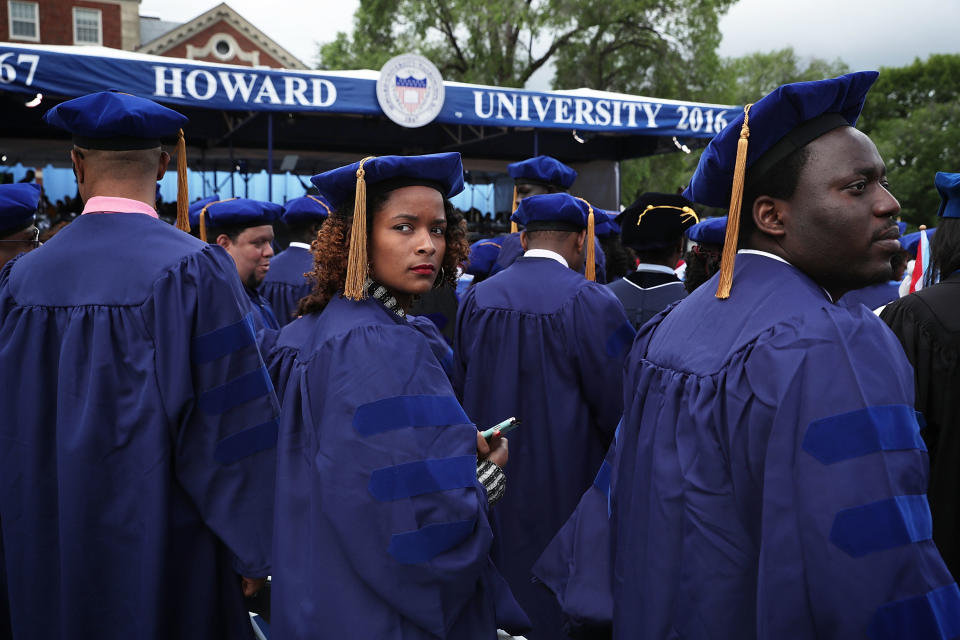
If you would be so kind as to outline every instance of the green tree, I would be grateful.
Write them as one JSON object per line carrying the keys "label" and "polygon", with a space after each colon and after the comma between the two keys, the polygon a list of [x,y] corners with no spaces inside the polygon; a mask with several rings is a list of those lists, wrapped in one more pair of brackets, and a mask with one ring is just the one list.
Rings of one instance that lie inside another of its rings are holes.
{"label": "green tree", "polygon": [[[716,61],[715,50],[719,42],[718,17],[734,0],[618,0],[606,3],[592,3],[576,0],[361,0],[351,34],[338,33],[334,41],[320,47],[318,63],[323,68],[379,68],[389,56],[412,51],[432,59],[446,79],[508,87],[522,87],[535,72],[552,62],[558,65],[555,86],[587,86],[600,90],[634,90],[668,84],[678,92],[695,83],[683,79],[697,68],[705,78]],[[699,55],[710,59],[698,66]]]}
{"label": "green tree", "polygon": [[883,68],[877,81],[868,96],[858,126],[872,137],[886,163],[891,190],[901,203],[903,220],[914,226],[921,224],[935,226],[939,197],[933,183],[936,171],[959,171],[960,165],[956,153],[956,145],[960,135],[960,54],[937,54],[898,68]]}

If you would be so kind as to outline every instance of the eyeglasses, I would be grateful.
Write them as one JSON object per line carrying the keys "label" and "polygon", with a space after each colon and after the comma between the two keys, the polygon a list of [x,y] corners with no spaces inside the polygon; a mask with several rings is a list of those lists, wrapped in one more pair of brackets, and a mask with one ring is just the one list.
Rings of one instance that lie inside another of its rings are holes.
{"label": "eyeglasses", "polygon": [[4,239],[0,240],[0,243],[6,243],[29,244],[33,250],[37,248],[41,245],[39,238],[40,232],[38,227],[34,226],[32,230],[33,235],[33,239]]}

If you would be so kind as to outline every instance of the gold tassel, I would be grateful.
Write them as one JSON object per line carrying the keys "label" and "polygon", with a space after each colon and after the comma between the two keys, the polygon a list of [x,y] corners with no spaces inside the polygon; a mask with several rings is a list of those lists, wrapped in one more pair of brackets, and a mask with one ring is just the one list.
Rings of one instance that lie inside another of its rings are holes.
{"label": "gold tassel", "polygon": [[366,188],[364,163],[376,156],[369,156],[360,161],[356,174],[355,205],[349,247],[348,260],[344,291],[344,297],[357,301],[363,300],[366,296],[365,285],[369,269],[367,253],[366,194]]}
{"label": "gold tassel", "polygon": [[718,289],[716,295],[717,299],[725,299],[729,298],[732,286],[733,273],[739,233],[740,219],[744,187],[749,133],[749,111],[753,104],[749,104],[744,107],[744,121],[740,131],[737,147],[729,212],[719,275]]}
{"label": "gold tassel", "polygon": [[180,128],[176,147],[177,151],[177,174],[178,182],[176,227],[181,230],[190,233],[190,227],[188,213],[189,203],[189,199],[187,175],[187,165],[184,132]]}
{"label": "gold tassel", "polygon": [[575,197],[579,200],[585,203],[588,207],[588,213],[587,232],[585,241],[587,245],[586,249],[585,268],[585,276],[587,280],[596,281],[595,246],[594,247],[595,226],[595,219],[594,210],[591,204],[586,200],[579,197]]}
{"label": "gold tassel", "polygon": [[[207,242],[206,223],[206,213],[208,208],[213,205],[238,199],[235,197],[209,203],[202,208],[198,217],[199,231],[199,237],[202,242]],[[189,230],[189,226],[188,224],[187,230]]]}
{"label": "gold tassel", "polygon": [[[518,204],[518,196],[517,187],[515,184],[513,191],[513,196],[511,210],[511,215],[516,212]],[[519,230],[518,224],[514,221],[511,221],[510,233],[517,233]]]}

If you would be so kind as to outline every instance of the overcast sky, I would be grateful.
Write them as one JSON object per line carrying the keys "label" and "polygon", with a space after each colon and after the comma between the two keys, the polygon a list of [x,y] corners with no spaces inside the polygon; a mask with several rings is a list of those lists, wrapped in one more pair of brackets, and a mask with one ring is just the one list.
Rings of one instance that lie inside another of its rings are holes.
{"label": "overcast sky", "polygon": [[[960,37],[956,34],[960,20],[960,0],[739,0],[721,20],[723,37],[719,53],[725,56],[736,56],[757,51],[768,51],[792,45],[801,56],[815,56],[832,60],[840,56],[854,70],[876,69],[880,66],[900,66],[933,53],[960,53]],[[231,7],[307,64],[313,66],[318,42],[331,41],[338,31],[349,31],[358,0],[226,0]],[[141,0],[140,15],[160,17],[165,20],[184,22],[217,5],[214,0]],[[549,78],[541,74],[535,88],[548,89]]]}

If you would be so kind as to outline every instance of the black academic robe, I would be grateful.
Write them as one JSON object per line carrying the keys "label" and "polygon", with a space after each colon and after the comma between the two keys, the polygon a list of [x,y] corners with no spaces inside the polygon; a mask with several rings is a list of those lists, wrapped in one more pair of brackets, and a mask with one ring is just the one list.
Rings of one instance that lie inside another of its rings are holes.
{"label": "black academic robe", "polygon": [[915,406],[925,417],[927,426],[922,432],[930,457],[930,482],[928,495],[933,517],[933,538],[953,575],[960,576],[960,473],[957,466],[960,461],[960,273],[955,273],[939,284],[904,297],[888,305],[880,315],[898,337],[915,372],[916,397]]}

